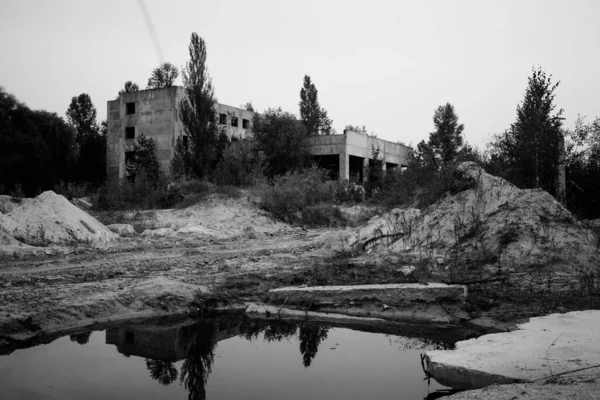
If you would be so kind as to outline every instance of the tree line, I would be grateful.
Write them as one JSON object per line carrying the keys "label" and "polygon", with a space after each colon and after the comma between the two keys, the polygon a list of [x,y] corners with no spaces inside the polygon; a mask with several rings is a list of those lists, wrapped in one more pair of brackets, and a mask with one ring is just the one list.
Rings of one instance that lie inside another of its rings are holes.
{"label": "tree line", "polygon": [[[600,217],[598,181],[600,177],[600,118],[588,123],[583,116],[579,118],[573,131],[563,127],[562,109],[555,109],[555,91],[559,85],[539,67],[533,69],[522,102],[518,104],[515,121],[504,132],[496,134],[484,152],[473,149],[463,138],[464,129],[452,104],[447,103],[438,107],[433,114],[434,131],[416,146],[410,167],[437,173],[447,166],[462,160],[474,160],[482,163],[489,172],[503,177],[521,188],[541,188],[553,194],[579,216],[590,218]],[[178,106],[178,111],[188,140],[177,138],[171,165],[171,179],[178,180],[193,178],[221,184],[250,185],[262,176],[271,178],[309,166],[309,151],[306,139],[311,136],[335,134],[331,120],[319,101],[317,88],[309,75],[305,75],[299,95],[299,118],[279,108],[270,108],[254,115],[251,128],[254,140],[242,141],[228,137],[219,124],[214,85],[206,67],[207,50],[205,41],[193,32],[188,47],[189,59],[181,71],[186,96]],[[55,113],[31,109],[0,88],[0,191],[5,193],[19,191],[30,196],[63,182],[99,185],[106,180],[106,122],[97,123],[96,110],[89,95],[83,93],[73,98],[66,113],[66,121]],[[139,177],[149,180],[152,189],[162,184],[153,139],[139,135],[126,167],[131,184]],[[180,73],[179,68],[164,62],[152,71],[146,87],[152,89],[173,86]],[[368,192],[383,191],[387,184],[381,171],[383,164],[378,149],[373,149]],[[139,85],[128,80],[118,94],[139,91]],[[561,193],[559,171],[563,165],[566,173],[566,193]],[[366,127],[347,125],[347,129],[369,134]],[[252,104],[247,102],[244,108],[254,111]]]}

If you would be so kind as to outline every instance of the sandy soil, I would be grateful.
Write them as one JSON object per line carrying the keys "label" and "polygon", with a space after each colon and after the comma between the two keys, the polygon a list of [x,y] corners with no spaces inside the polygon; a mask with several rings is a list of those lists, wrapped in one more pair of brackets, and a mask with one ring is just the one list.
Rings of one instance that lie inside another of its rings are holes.
{"label": "sandy soil", "polygon": [[[87,246],[71,247],[66,252],[57,252],[58,246],[43,247],[50,255],[33,255],[17,258],[12,254],[0,255],[0,345],[14,340],[21,340],[111,320],[189,312],[197,297],[217,295],[223,301],[219,305],[233,306],[249,299],[260,300],[261,293],[249,296],[237,297],[245,288],[222,289],[228,280],[249,274],[266,283],[292,272],[325,262],[340,244],[347,231],[326,229],[309,231],[275,222],[245,199],[221,201],[212,201],[182,210],[167,210],[131,215],[129,222],[148,227],[145,232],[169,229],[173,233],[167,236],[141,235],[120,238],[108,246]],[[218,234],[210,234],[214,230],[219,230]]]}

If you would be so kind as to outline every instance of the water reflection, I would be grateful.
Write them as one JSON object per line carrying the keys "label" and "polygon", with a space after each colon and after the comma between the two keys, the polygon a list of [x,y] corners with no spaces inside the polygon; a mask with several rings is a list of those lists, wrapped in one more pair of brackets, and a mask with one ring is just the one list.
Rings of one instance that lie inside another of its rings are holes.
{"label": "water reflection", "polygon": [[[215,361],[215,348],[218,342],[236,336],[252,341],[261,339],[268,343],[275,342],[298,340],[300,359],[305,368],[309,368],[315,359],[319,350],[319,346],[327,339],[330,326],[306,320],[256,319],[238,315],[224,316],[207,317],[199,321],[185,321],[174,324],[146,323],[135,325],[114,327],[106,330],[106,344],[116,345],[117,351],[127,357],[131,355],[145,358],[145,366],[151,378],[161,385],[168,386],[178,381],[187,391],[189,400],[202,400],[206,398],[206,386]],[[386,328],[391,346],[404,350],[424,346],[447,347],[451,345],[436,339],[412,338],[404,336],[390,328]],[[89,332],[71,336],[71,340],[84,344],[89,338]],[[371,331],[373,326],[365,329]]]}
{"label": "water reflection", "polygon": [[321,342],[326,339],[329,328],[321,325],[306,323],[301,323],[299,329],[300,353],[302,354],[303,362],[305,368],[310,366],[318,351],[318,348]]}
{"label": "water reflection", "polygon": [[70,335],[69,338],[72,342],[75,342],[81,345],[84,345],[88,343],[91,335],[93,331],[86,331],[86,332]]}

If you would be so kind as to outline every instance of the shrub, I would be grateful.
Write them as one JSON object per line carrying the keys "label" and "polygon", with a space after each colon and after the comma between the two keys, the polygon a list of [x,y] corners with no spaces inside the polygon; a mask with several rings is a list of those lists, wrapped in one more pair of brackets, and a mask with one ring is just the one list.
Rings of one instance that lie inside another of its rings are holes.
{"label": "shrub", "polygon": [[333,201],[335,194],[335,186],[333,182],[326,179],[327,171],[314,167],[300,171],[289,172],[285,174],[274,178],[271,182],[257,185],[256,189],[260,198],[260,207],[272,213],[277,218],[282,220],[291,222],[299,219],[299,213],[303,212],[307,207],[316,205],[322,202]]}
{"label": "shrub", "polygon": [[214,181],[220,185],[250,186],[256,183],[262,175],[262,171],[265,160],[264,153],[257,150],[253,142],[243,140],[232,142],[223,153],[223,157],[217,166],[214,176]]}
{"label": "shrub", "polygon": [[448,193],[452,195],[471,188],[475,187],[476,181],[457,169],[458,163],[448,163],[439,170],[433,169],[427,166],[420,165],[412,162],[411,166],[404,171],[395,171],[387,175],[383,191],[379,195],[379,200],[383,202],[386,206],[391,208],[401,206],[411,206],[423,209],[431,205]]}
{"label": "shrub", "polygon": [[335,198],[337,202],[344,203],[357,203],[365,201],[365,190],[363,186],[356,184],[346,179],[342,181],[336,181],[335,186]]}
{"label": "shrub", "polygon": [[79,198],[84,197],[88,195],[92,192],[92,188],[90,184],[86,183],[82,183],[68,182],[60,181],[60,183],[54,186],[53,190],[54,192],[63,196],[70,200],[74,198]]}
{"label": "shrub", "polygon": [[95,194],[90,198],[95,210],[101,211],[112,210],[140,209],[142,208],[151,209],[172,207],[175,203],[181,200],[181,196],[175,191],[170,189],[165,180],[161,176],[156,184],[149,180],[143,168],[138,171],[133,183],[127,182],[106,184],[99,188]]}

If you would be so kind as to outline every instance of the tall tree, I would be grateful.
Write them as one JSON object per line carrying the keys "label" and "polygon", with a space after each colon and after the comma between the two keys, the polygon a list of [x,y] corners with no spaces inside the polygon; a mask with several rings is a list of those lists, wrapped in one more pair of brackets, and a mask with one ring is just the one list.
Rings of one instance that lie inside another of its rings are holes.
{"label": "tall tree", "polygon": [[126,81],[123,89],[119,90],[118,96],[120,96],[125,93],[135,92],[139,91],[139,86],[131,81]]}
{"label": "tall tree", "polygon": [[106,173],[105,163],[106,155],[106,138],[101,135],[99,126],[96,121],[97,113],[89,94],[83,93],[76,97],[73,97],[70,105],[66,113],[68,121],[75,129],[75,137],[74,156],[76,164],[74,178],[77,180],[99,184],[105,179]]}
{"label": "tall tree", "polygon": [[50,189],[60,182],[69,180],[71,176],[69,165],[74,135],[74,129],[55,113],[39,110],[30,110],[25,104],[21,103],[12,95],[6,92],[0,86],[0,187],[5,188],[0,190],[9,192],[14,190],[19,186],[29,196],[35,195],[38,191]]}
{"label": "tall tree", "polygon": [[[227,142],[225,133],[219,130],[216,116],[214,90],[211,79],[206,68],[206,60],[207,52],[204,40],[194,32],[191,36],[189,47],[190,60],[186,64],[183,74],[184,85],[186,96],[180,103],[180,114],[184,129],[190,139],[188,147],[178,144],[175,148],[180,150],[175,155],[176,159],[183,159],[184,169],[192,172],[199,178],[208,177],[219,160],[219,156]],[[177,140],[182,141],[182,137]]]}
{"label": "tall tree", "polygon": [[539,67],[532,70],[532,74],[528,79],[528,84],[523,101],[517,108],[517,118],[510,128],[503,133],[496,136],[491,144],[491,149],[494,156],[502,165],[508,179],[521,188],[542,188],[551,193],[555,193],[555,189],[559,151],[562,139],[562,109],[555,112],[554,92],[560,82],[553,84],[551,78]]}
{"label": "tall tree", "polygon": [[85,93],[83,93],[76,97],[73,97],[66,113],[69,123],[76,129],[75,143],[80,146],[85,136],[91,134],[98,134],[98,128],[96,120],[97,112],[89,95]]}
{"label": "tall tree", "polygon": [[307,130],[307,134],[310,136],[319,135],[327,135],[332,133],[332,120],[328,118],[327,111],[323,108],[320,107],[318,100],[318,92],[315,85],[312,82],[310,76],[306,75],[305,74],[303,87],[300,92],[300,97],[301,99],[299,103],[301,119]]}
{"label": "tall tree", "polygon": [[170,63],[166,62],[167,63],[163,63],[153,70],[147,84],[147,89],[156,89],[173,86],[173,85],[179,74],[177,67]]}
{"label": "tall tree", "polygon": [[266,171],[269,176],[280,175],[292,170],[302,168],[305,164],[308,154],[308,146],[306,141],[307,135],[307,131],[304,125],[292,114],[284,111],[280,108],[275,109],[268,109],[262,114],[255,114],[252,127],[258,150],[263,152],[268,163]]}
{"label": "tall tree", "polygon": [[464,125],[458,123],[458,116],[455,112],[454,108],[449,102],[443,106],[439,106],[436,110],[433,118],[435,129],[430,135],[428,145],[431,149],[440,159],[444,163],[454,160],[458,154],[459,150],[463,143],[462,133],[464,129]]}
{"label": "tall tree", "polygon": [[144,134],[140,134],[137,138],[132,151],[126,163],[126,169],[128,177],[133,181],[137,175],[142,169],[145,173],[147,178],[152,185],[156,186],[158,182],[160,172],[159,165],[156,153],[156,144],[154,140],[145,136]]}

